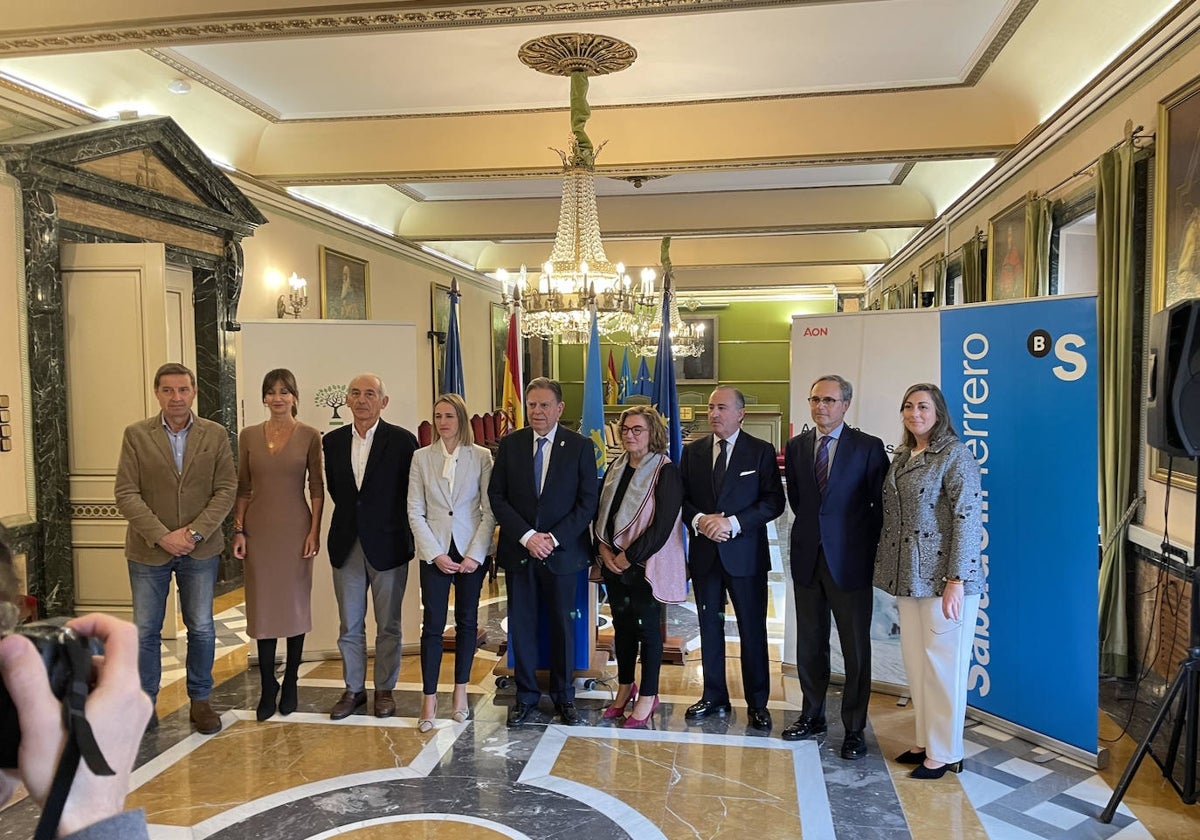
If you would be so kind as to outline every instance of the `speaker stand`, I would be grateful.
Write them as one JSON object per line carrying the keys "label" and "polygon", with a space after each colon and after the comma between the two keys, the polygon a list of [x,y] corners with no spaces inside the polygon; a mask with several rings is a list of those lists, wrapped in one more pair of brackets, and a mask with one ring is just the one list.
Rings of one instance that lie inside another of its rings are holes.
{"label": "speaker stand", "polygon": [[[1200,554],[1200,491],[1196,496],[1196,518],[1192,554],[1189,647],[1150,727],[1130,759],[1109,801],[1098,819],[1105,823],[1110,823],[1142,761],[1148,753],[1158,765],[1183,802],[1190,805],[1197,803],[1197,785],[1196,770],[1198,739],[1200,735],[1200,565],[1197,561]],[[1162,759],[1154,752],[1152,742],[1178,699],[1179,703],[1166,756]],[[1183,782],[1179,783],[1174,776],[1174,768],[1182,746]]]}

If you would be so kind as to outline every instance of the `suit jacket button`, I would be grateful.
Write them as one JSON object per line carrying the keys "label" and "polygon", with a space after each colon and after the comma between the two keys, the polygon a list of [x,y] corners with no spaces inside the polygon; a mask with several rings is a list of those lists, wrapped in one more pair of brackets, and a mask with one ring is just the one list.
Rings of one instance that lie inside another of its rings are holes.
{"label": "suit jacket button", "polygon": [[454,515],[453,512],[454,511],[450,511],[449,510],[448,515],[452,517]]}

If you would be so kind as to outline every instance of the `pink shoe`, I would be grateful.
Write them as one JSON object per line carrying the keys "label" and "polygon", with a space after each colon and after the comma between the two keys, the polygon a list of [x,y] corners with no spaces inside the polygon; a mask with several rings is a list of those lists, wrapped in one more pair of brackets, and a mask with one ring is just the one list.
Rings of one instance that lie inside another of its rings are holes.
{"label": "pink shoe", "polygon": [[648,721],[652,717],[659,706],[659,697],[656,695],[653,700],[651,709],[645,718],[638,719],[631,716],[624,721],[622,728],[638,729],[642,729],[646,728]]}
{"label": "pink shoe", "polygon": [[638,695],[638,687],[636,683],[633,683],[629,696],[625,704],[618,706],[614,703],[605,709],[602,715],[602,720],[609,720],[623,716],[627,705],[631,702],[635,702]]}

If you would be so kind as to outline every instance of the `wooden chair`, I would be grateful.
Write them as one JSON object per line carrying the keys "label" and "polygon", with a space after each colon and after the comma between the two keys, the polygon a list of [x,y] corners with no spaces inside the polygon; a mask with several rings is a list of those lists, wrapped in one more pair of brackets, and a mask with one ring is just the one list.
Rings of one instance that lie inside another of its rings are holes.
{"label": "wooden chair", "polygon": [[679,392],[678,397],[680,405],[699,405],[706,404],[707,400],[707,396],[696,392],[685,391],[687,392]]}
{"label": "wooden chair", "polygon": [[419,425],[417,431],[418,442],[421,447],[429,446],[432,441],[433,428],[432,423],[428,420],[424,420]]}
{"label": "wooden chair", "polygon": [[493,413],[486,413],[482,416],[484,432],[484,439],[480,445],[490,446],[495,443],[498,439],[496,419]]}
{"label": "wooden chair", "polygon": [[635,394],[627,397],[625,401],[625,405],[650,405],[652,402],[650,397],[642,394]]}
{"label": "wooden chair", "polygon": [[481,445],[486,445],[486,438],[484,432],[484,425],[482,417],[477,413],[470,418],[470,422],[474,439],[477,442]]}

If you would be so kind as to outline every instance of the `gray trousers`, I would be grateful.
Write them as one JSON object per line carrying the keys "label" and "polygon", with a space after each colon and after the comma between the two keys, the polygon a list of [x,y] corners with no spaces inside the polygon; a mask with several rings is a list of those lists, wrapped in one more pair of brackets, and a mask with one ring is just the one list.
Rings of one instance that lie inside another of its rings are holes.
{"label": "gray trousers", "polygon": [[342,657],[344,679],[347,689],[357,693],[365,690],[366,655],[366,634],[365,629],[367,592],[370,588],[377,630],[375,644],[374,689],[392,691],[398,678],[401,652],[401,609],[409,574],[408,564],[385,571],[378,571],[368,563],[360,544],[356,541],[342,567],[333,569],[334,592],[338,605],[340,624],[338,647]]}

